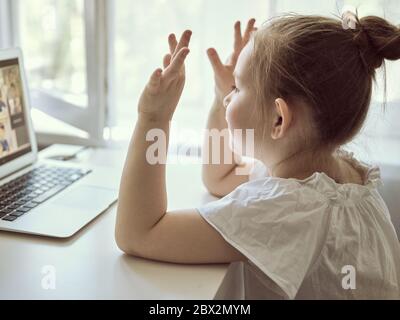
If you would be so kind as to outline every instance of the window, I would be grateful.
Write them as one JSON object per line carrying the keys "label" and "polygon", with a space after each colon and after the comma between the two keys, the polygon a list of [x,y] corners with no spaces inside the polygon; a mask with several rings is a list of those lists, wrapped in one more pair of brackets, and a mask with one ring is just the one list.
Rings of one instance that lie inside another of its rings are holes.
{"label": "window", "polygon": [[[108,46],[106,40],[108,36],[108,1],[102,0],[1,0],[0,9],[7,21],[2,23],[8,26],[8,34],[4,31],[2,46],[21,46],[24,53],[26,70],[31,91],[32,105],[35,109],[43,112],[76,128],[76,136],[62,136],[52,135],[49,140],[60,142],[85,143],[94,145],[101,144],[103,140],[103,131],[106,124],[107,100],[109,96],[107,91],[108,69]],[[42,124],[47,126],[47,117],[41,122],[35,124],[40,133]]]}
{"label": "window", "polygon": [[233,25],[236,20],[241,20],[244,24],[253,17],[262,22],[268,19],[272,1],[257,0],[251,2],[244,0],[233,1],[229,0],[194,0],[189,3],[183,0],[163,1],[158,0],[136,1],[134,6],[130,0],[115,0],[115,85],[116,116],[113,124],[122,129],[122,136],[130,135],[132,127],[135,122],[138,98],[150,75],[156,68],[162,66],[162,59],[168,51],[167,37],[171,32],[180,36],[183,31],[188,28],[193,31],[191,46],[191,53],[187,61],[187,82],[181,101],[174,118],[173,123],[180,128],[189,128],[200,130],[205,126],[209,108],[213,102],[214,82],[212,70],[205,51],[212,46],[218,50],[222,59],[226,59],[232,51],[233,41]]}
{"label": "window", "polygon": [[26,65],[30,80],[30,86],[35,89],[50,91],[55,95],[68,100],[74,101],[77,106],[87,107],[87,86],[86,77],[84,4],[82,0],[44,0],[39,7],[34,1],[25,1],[23,5],[19,5],[19,43],[24,48]]}

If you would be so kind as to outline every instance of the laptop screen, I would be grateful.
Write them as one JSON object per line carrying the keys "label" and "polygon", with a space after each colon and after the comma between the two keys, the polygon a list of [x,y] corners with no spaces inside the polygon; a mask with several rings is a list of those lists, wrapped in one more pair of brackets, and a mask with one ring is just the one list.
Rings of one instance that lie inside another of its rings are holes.
{"label": "laptop screen", "polygon": [[4,164],[32,151],[29,136],[28,127],[25,116],[25,107],[23,89],[18,59],[0,61],[0,165]]}

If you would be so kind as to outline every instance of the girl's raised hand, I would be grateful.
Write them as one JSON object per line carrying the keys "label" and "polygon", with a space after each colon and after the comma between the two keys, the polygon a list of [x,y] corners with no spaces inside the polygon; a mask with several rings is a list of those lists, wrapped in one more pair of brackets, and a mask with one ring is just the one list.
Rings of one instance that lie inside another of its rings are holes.
{"label": "girl's raised hand", "polygon": [[256,31],[255,25],[256,19],[251,19],[248,23],[245,31],[243,35],[242,34],[240,21],[237,21],[234,26],[234,50],[233,52],[225,64],[222,63],[217,51],[213,48],[208,49],[207,53],[213,68],[215,76],[216,88],[215,87],[217,101],[222,104],[224,98],[232,91],[232,87],[235,83],[233,75],[234,70],[236,66],[237,61],[242,50],[246,46],[250,39],[252,32]]}
{"label": "girl's raised hand", "polygon": [[139,115],[142,115],[154,121],[170,121],[172,118],[178,104],[184,88],[185,82],[185,60],[190,51],[189,46],[192,33],[189,29],[182,34],[179,44],[174,34],[169,35],[169,40],[170,53],[165,56],[163,61],[164,69],[157,69],[152,75],[146,87],[143,92],[139,102]]}

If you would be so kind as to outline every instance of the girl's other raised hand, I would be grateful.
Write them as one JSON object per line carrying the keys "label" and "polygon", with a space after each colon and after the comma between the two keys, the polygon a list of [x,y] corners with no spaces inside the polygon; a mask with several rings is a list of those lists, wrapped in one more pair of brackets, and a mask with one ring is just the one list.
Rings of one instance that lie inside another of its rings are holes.
{"label": "girl's other raised hand", "polygon": [[208,49],[207,52],[210,61],[214,71],[215,79],[215,85],[216,97],[218,102],[222,104],[224,98],[232,91],[232,87],[235,83],[233,73],[237,63],[240,53],[250,40],[252,32],[256,31],[255,25],[256,19],[251,19],[248,23],[244,34],[242,34],[241,26],[241,22],[237,21],[234,26],[234,48],[233,52],[227,60],[225,64],[223,64],[216,49],[212,48]]}

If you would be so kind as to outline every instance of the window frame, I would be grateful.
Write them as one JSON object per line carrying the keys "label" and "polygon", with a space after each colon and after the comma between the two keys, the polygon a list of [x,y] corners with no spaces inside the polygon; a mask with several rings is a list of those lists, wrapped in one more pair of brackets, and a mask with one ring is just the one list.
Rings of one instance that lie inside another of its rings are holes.
{"label": "window frame", "polygon": [[0,47],[9,47],[13,46],[14,42],[14,36],[15,32],[14,32],[16,25],[15,20],[11,19],[15,9],[13,0],[0,0]]}

